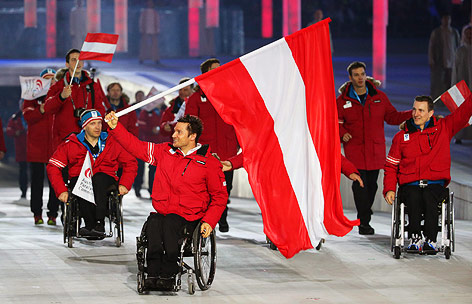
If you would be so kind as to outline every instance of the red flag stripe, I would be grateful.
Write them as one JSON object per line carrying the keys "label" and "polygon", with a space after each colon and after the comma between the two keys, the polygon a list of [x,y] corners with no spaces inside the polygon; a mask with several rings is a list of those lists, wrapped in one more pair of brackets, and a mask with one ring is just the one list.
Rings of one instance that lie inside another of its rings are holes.
{"label": "red flag stripe", "polygon": [[113,58],[113,54],[107,54],[94,52],[90,52],[82,51],[79,56],[79,60],[97,60],[104,61],[110,63],[111,63]]}
{"label": "red flag stripe", "polygon": [[[234,126],[238,136],[238,140],[244,152],[244,159],[245,167],[248,171],[249,179],[254,195],[263,215],[264,231],[278,247],[279,251],[286,257],[291,257],[300,250],[312,248],[311,242],[287,172],[284,163],[284,157],[274,130],[274,122],[259,92],[246,69],[239,59],[225,65],[226,69],[220,69],[218,74],[208,73],[199,76],[195,79],[204,90],[207,96],[213,96],[210,100],[225,121],[229,121]],[[243,115],[232,118],[232,113],[250,113],[253,115]],[[216,100],[225,100],[225,104],[212,102]],[[233,90],[235,85],[245,90]],[[284,207],[281,208],[274,207],[274,203]],[[219,80],[215,87],[215,78]],[[276,197],[277,201],[269,201]],[[284,219],[283,223],[278,219]]]}
{"label": "red flag stripe", "polygon": [[[328,18],[311,26],[320,29],[316,31],[309,28],[303,29],[287,37],[286,40],[306,86],[306,101],[307,113],[312,116],[307,119],[312,138],[320,163],[322,171],[322,183],[324,199],[324,226],[330,234],[342,236],[349,232],[353,225],[358,225],[358,221],[350,221],[344,216],[339,188],[340,180],[340,153],[333,157],[332,151],[341,151],[339,136],[338,118],[337,114],[333,72],[332,65],[326,63],[332,61],[331,56],[329,32],[329,25],[330,19]],[[325,130],[321,134],[319,130]]]}
{"label": "red flag stripe", "polygon": [[85,39],[86,42],[95,42],[111,44],[117,44],[119,36],[119,35],[114,34],[96,33],[88,33]]}

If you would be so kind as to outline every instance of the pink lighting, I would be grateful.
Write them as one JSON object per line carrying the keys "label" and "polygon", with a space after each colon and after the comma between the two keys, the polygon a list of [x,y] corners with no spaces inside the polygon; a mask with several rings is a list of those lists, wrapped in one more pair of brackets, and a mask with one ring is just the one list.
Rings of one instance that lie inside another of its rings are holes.
{"label": "pink lighting", "polygon": [[207,0],[206,3],[206,27],[219,27],[219,0]]}
{"label": "pink lighting", "polygon": [[386,48],[387,36],[388,12],[388,0],[374,0],[373,3],[373,77],[381,81],[384,88],[386,84]]}
{"label": "pink lighting", "polygon": [[33,28],[37,27],[37,12],[36,14],[37,8],[37,1],[35,0],[24,0],[24,27],[27,28]]}
{"label": "pink lighting", "polygon": [[284,37],[295,32],[301,29],[301,0],[283,0],[282,4],[283,6],[283,20],[282,31]]}
{"label": "pink lighting", "polygon": [[46,58],[56,58],[56,38],[57,34],[56,29],[57,4],[56,0],[47,0],[46,3]]}
{"label": "pink lighting", "polygon": [[271,38],[273,35],[273,7],[272,0],[262,0],[262,37],[265,38]]}
{"label": "pink lighting", "polygon": [[128,52],[128,0],[115,0],[115,4],[114,6],[115,12],[114,16],[115,20],[115,34],[119,35],[118,43],[116,51],[121,52]]}
{"label": "pink lighting", "polygon": [[87,0],[87,16],[88,22],[87,31],[91,33],[95,33],[100,32],[101,22],[100,13],[101,15],[101,9],[100,0]]}
{"label": "pink lighting", "polygon": [[188,32],[189,54],[190,57],[195,57],[199,56],[199,16],[200,0],[188,0]]}

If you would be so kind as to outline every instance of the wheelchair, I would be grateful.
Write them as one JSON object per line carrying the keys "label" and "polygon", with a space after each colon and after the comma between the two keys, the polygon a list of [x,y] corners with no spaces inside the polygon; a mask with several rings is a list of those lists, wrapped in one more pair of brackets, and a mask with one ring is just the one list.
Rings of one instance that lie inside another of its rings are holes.
{"label": "wheelchair", "polygon": [[[137,253],[136,253],[138,269],[137,278],[137,290],[140,295],[152,290],[161,291],[169,291],[178,292],[182,287],[182,276],[187,276],[187,281],[188,293],[192,295],[195,293],[195,280],[202,291],[207,290],[210,288],[214,278],[216,269],[216,240],[215,231],[213,230],[208,238],[203,238],[200,232],[201,222],[197,225],[194,231],[189,231],[185,228],[181,241],[180,252],[180,256],[178,260],[179,268],[179,272],[176,276],[176,282],[173,287],[173,290],[168,290],[150,289],[145,286],[145,281],[147,277],[147,271],[146,258],[148,246],[148,242],[146,234],[147,220],[143,226],[140,236],[137,237]],[[193,257],[193,264],[194,268],[192,268],[191,263],[184,262],[187,257],[189,259]]]}
{"label": "wheelchair", "polygon": [[[448,195],[438,203],[438,229],[440,233],[440,240],[438,240],[438,252],[443,252],[446,259],[450,259],[451,254],[455,251],[454,220],[454,205],[453,201],[454,197],[454,193],[450,192],[448,188],[446,188]],[[402,253],[407,251],[407,246],[405,246],[405,239],[408,239],[406,234],[408,231],[408,227],[406,218],[407,214],[407,208],[404,203],[400,202],[399,203],[398,194],[392,208],[391,243],[391,251],[395,259],[399,259]]]}
{"label": "wheelchair", "polygon": [[[81,214],[80,214],[78,197],[72,193],[72,190],[68,189],[68,200],[64,205],[63,237],[63,241],[67,244],[69,248],[73,248],[73,238],[85,238],[89,240],[93,240],[104,239],[101,237],[93,237],[80,235]],[[115,237],[115,243],[116,247],[120,247],[124,240],[123,213],[122,198],[115,186],[109,190],[108,199],[108,213],[106,217],[109,223],[109,227],[108,231],[105,231],[105,238]]]}

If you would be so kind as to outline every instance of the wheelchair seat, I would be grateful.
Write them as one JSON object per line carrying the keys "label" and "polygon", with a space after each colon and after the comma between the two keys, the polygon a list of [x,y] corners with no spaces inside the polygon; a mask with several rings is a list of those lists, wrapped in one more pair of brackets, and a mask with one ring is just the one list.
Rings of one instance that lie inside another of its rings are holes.
{"label": "wheelchair seat", "polygon": [[74,238],[84,238],[88,240],[102,240],[100,239],[115,237],[115,245],[119,248],[124,241],[123,208],[122,203],[122,198],[116,187],[110,187],[108,194],[108,212],[106,216],[109,223],[109,228],[104,237],[84,236],[80,235],[80,230],[81,218],[79,206],[79,201],[77,196],[73,194],[71,189],[68,190],[68,200],[64,205],[63,238],[64,243],[67,243],[69,248],[73,248],[73,242]]}
{"label": "wheelchair seat", "polygon": [[[213,281],[216,269],[216,240],[215,231],[213,230],[209,237],[205,238],[200,234],[201,224],[200,222],[192,232],[184,229],[182,238],[180,242],[180,255],[178,262],[180,270],[176,276],[174,286],[170,290],[167,288],[151,288],[145,286],[145,282],[148,277],[147,272],[146,258],[148,243],[146,234],[147,220],[142,227],[140,236],[137,237],[137,253],[136,253],[138,269],[137,280],[137,290],[140,295],[149,291],[171,291],[176,292],[182,289],[182,275],[187,275],[187,285],[189,294],[195,294],[195,280],[201,290],[206,290],[210,288]],[[186,262],[185,259],[193,258],[193,263]]]}
{"label": "wheelchair seat", "polygon": [[[421,254],[435,254],[438,252],[443,252],[446,259],[449,259],[451,255],[455,250],[454,221],[454,193],[447,188],[444,189],[446,194],[439,198],[438,205],[439,225],[438,230],[440,233],[440,240],[438,240],[438,251],[422,251]],[[408,252],[407,247],[405,245],[406,233],[408,232],[407,207],[401,200],[401,196],[400,194],[402,187],[400,187],[392,208],[391,242],[391,252],[393,252],[393,257],[399,259],[402,252]],[[424,225],[421,225],[421,230],[424,231]]]}

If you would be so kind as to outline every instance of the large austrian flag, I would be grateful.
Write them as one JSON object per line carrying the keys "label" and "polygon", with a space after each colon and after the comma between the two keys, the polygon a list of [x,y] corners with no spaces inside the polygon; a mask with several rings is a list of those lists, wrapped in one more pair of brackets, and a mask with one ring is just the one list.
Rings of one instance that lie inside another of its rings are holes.
{"label": "large austrian flag", "polygon": [[98,33],[88,33],[85,40],[83,45],[79,56],[79,60],[97,60],[106,62],[111,63],[117,44],[119,35],[112,34]]}
{"label": "large austrian flag", "polygon": [[[450,111],[453,112],[466,100],[471,93],[465,81],[462,80],[440,96],[440,98]],[[467,126],[472,124],[472,118],[470,118]]]}
{"label": "large austrian flag", "polygon": [[195,78],[210,101],[224,121],[234,126],[244,155],[244,166],[248,173],[250,185],[262,212],[265,233],[285,257],[290,258],[301,250],[313,248],[328,234],[342,236],[349,232],[358,222],[349,220],[344,216],[339,189],[340,183],[340,146],[329,33],[329,19],[326,19]]}

